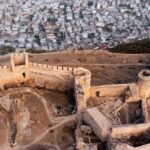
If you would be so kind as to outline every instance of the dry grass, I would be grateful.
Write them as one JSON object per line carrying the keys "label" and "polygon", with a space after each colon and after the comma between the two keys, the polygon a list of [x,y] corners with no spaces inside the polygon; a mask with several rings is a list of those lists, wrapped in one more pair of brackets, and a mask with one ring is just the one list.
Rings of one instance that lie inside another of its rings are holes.
{"label": "dry grass", "polygon": [[[28,59],[32,62],[48,64],[52,65],[56,65],[67,66],[76,67],[81,66],[88,69],[92,72],[92,85],[109,84],[115,83],[113,84],[120,83],[135,82],[137,79],[137,73],[142,69],[147,68],[148,65],[150,61],[150,54],[120,54],[104,52],[96,51],[80,51],[75,53],[73,52],[64,52],[56,53],[36,54],[30,54]],[[141,66],[138,64],[142,64]]]}

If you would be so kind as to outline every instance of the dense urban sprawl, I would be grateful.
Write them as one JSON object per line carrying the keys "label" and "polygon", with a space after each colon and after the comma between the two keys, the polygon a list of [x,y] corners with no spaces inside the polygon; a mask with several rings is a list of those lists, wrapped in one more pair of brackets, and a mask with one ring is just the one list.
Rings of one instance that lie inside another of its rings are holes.
{"label": "dense urban sprawl", "polygon": [[127,42],[127,43],[138,39],[142,39],[150,37],[150,0],[0,0],[0,45],[10,45],[14,47],[25,48],[31,48],[47,50],[79,49],[102,48],[104,49],[114,47],[120,43]]}

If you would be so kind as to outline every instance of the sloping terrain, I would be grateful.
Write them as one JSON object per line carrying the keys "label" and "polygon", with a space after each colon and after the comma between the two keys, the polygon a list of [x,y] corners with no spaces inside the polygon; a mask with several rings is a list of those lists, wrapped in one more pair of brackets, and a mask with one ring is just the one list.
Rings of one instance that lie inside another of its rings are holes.
{"label": "sloping terrain", "polygon": [[103,51],[82,51],[72,52],[68,51],[70,52],[60,52],[52,53],[34,54],[30,54],[29,57],[29,61],[44,64],[56,65],[67,66],[76,67],[81,66],[88,69],[92,72],[92,85],[106,84],[117,83],[121,83],[132,82],[136,81],[136,77],[138,72],[142,69],[147,68],[149,68],[150,56],[150,54],[127,54],[111,53]]}

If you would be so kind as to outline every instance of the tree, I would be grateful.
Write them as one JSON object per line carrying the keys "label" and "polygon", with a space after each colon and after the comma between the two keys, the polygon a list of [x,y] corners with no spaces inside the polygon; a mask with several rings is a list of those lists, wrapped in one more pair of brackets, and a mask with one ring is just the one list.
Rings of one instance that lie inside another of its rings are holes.
{"label": "tree", "polygon": [[0,48],[0,55],[9,54],[7,53],[15,52],[15,48],[11,46],[1,45]]}
{"label": "tree", "polygon": [[150,40],[149,38],[147,39],[139,40],[134,42],[128,43],[124,43],[117,46],[109,50],[113,52],[126,53],[150,53]]}

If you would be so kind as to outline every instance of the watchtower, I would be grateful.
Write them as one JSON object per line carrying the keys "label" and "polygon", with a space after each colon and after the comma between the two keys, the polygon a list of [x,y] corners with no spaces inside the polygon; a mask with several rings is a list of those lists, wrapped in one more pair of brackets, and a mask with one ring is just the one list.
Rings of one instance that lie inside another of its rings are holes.
{"label": "watchtower", "polygon": [[28,54],[26,53],[14,53],[12,54],[11,55],[11,69],[13,72],[16,71],[21,71],[21,70],[26,68],[28,65]]}
{"label": "watchtower", "polygon": [[145,69],[141,71],[138,75],[138,79],[139,91],[140,97],[145,98],[149,98],[150,96],[150,70],[147,70]]}

